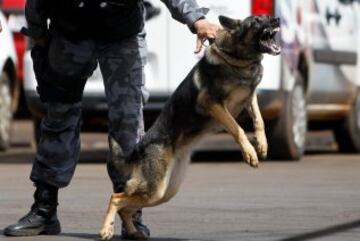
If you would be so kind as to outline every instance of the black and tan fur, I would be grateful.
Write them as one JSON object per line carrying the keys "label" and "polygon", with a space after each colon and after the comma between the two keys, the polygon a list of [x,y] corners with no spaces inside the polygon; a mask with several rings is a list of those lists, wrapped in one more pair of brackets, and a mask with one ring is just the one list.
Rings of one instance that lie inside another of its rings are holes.
{"label": "black and tan fur", "polygon": [[[264,123],[259,110],[255,89],[262,77],[263,68],[261,62],[263,53],[278,54],[280,50],[274,41],[274,37],[279,28],[279,20],[271,17],[264,16],[248,17],[243,21],[223,17],[219,18],[224,29],[219,32],[215,41],[206,51],[205,55],[197,64],[177,89],[166,104],[157,120],[136,147],[130,161],[119,163],[122,174],[128,177],[124,192],[112,194],[103,227],[100,233],[102,240],[110,240],[114,234],[114,226],[115,216],[118,211],[128,233],[135,239],[144,239],[148,238],[143,232],[136,230],[132,222],[132,216],[137,209],[158,205],[167,201],[176,194],[183,179],[190,160],[190,152],[195,143],[205,136],[224,129],[231,134],[240,147],[245,161],[252,167],[259,167],[258,155],[262,158],[266,157],[268,147],[264,129]],[[243,131],[234,118],[244,109],[248,111],[254,123],[255,135],[257,142],[255,149],[251,144]],[[113,145],[117,146],[115,142],[111,140]]]}

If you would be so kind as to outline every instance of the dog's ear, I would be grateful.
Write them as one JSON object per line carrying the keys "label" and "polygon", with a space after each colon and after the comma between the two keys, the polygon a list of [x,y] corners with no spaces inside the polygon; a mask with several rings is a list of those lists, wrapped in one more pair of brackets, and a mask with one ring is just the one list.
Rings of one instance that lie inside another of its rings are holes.
{"label": "dog's ear", "polygon": [[222,26],[226,29],[231,30],[235,30],[240,25],[241,21],[239,20],[232,19],[228,17],[220,15],[219,17],[219,21]]}

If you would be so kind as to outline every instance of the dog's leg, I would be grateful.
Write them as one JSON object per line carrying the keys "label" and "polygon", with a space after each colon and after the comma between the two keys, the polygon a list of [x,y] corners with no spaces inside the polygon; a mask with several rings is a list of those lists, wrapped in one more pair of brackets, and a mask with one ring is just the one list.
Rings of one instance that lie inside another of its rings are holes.
{"label": "dog's leg", "polygon": [[146,234],[137,230],[134,225],[132,220],[132,216],[136,208],[143,207],[146,203],[146,199],[138,196],[128,196],[124,193],[113,193],[111,197],[108,209],[104,223],[102,228],[100,232],[101,240],[106,241],[111,240],[114,234],[114,223],[116,214],[119,210],[121,218],[129,235],[133,239],[139,239],[144,240],[150,238]]}
{"label": "dog's leg", "polygon": [[206,108],[207,108],[211,116],[223,125],[229,133],[233,136],[235,140],[240,146],[243,156],[245,160],[250,166],[254,167],[258,167],[258,163],[259,165],[257,154],[254,148],[249,141],[244,131],[238,124],[226,107],[220,104],[216,103],[208,103]]}
{"label": "dog's leg", "polygon": [[265,133],[265,127],[264,123],[259,107],[257,97],[255,92],[252,96],[251,102],[249,106],[247,106],[247,108],[248,112],[252,119],[254,127],[255,133],[256,143],[257,141],[256,149],[261,159],[266,159],[268,150],[268,146],[267,139]]}
{"label": "dog's leg", "polygon": [[125,193],[117,193],[119,194],[113,193],[110,199],[109,204],[106,215],[100,234],[102,240],[105,241],[111,240],[114,235],[114,229],[115,217],[117,212],[121,207],[119,206],[120,202],[119,198],[120,199],[121,199],[125,197]]}
{"label": "dog's leg", "polygon": [[119,213],[122,221],[128,233],[135,233],[137,230],[132,221],[132,217],[135,212],[133,209],[127,209],[125,208],[121,210],[120,209]]}
{"label": "dog's leg", "polygon": [[119,213],[122,221],[128,234],[129,235],[127,236],[133,240],[145,240],[149,239],[149,236],[142,230],[137,230],[133,222],[133,216],[137,210],[138,209],[129,208],[125,208],[121,210],[120,209]]}

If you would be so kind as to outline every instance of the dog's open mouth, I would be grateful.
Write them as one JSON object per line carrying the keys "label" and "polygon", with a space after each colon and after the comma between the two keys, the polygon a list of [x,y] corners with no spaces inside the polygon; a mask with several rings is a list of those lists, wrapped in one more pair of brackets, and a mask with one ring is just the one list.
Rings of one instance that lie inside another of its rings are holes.
{"label": "dog's open mouth", "polygon": [[275,39],[276,34],[280,31],[280,27],[278,26],[275,27],[265,28],[261,36],[259,44],[262,51],[262,52],[267,53],[272,55],[276,55],[280,54],[281,50],[281,48]]}

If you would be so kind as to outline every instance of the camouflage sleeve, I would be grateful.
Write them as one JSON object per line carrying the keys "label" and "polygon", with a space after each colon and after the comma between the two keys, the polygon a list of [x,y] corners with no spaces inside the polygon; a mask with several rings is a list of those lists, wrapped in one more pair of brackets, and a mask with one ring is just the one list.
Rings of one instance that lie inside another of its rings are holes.
{"label": "camouflage sleeve", "polygon": [[27,21],[28,27],[27,29],[23,29],[22,32],[26,35],[32,38],[39,38],[46,35],[47,29],[47,20],[49,16],[49,10],[50,12],[49,3],[52,1],[46,0],[28,0],[26,1],[25,12],[25,16]]}
{"label": "camouflage sleeve", "polygon": [[203,8],[199,7],[199,6],[195,0],[161,0],[167,7],[171,13],[172,17],[178,21],[185,24],[189,27],[192,32],[195,32],[193,28],[193,24],[198,20],[201,18],[205,17],[209,10],[208,8]]}

